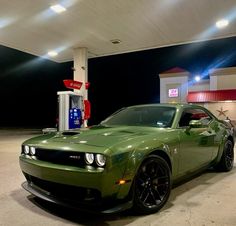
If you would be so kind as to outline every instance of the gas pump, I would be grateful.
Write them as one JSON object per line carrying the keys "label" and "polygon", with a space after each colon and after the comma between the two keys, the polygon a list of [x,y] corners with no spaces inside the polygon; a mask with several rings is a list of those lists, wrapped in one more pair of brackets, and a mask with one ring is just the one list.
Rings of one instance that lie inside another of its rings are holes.
{"label": "gas pump", "polygon": [[59,104],[59,131],[71,129],[80,128],[82,125],[82,120],[83,102],[82,97],[81,95],[71,91],[63,91],[56,93],[58,94]]}
{"label": "gas pump", "polygon": [[[86,127],[87,120],[90,118],[90,103],[88,100],[84,100],[83,97],[82,93],[80,90],[75,91],[77,92],[71,91],[61,91],[57,92],[58,96],[59,111],[58,130],[61,131],[70,129],[74,129],[82,127]],[[76,81],[70,80],[64,80],[65,85],[67,88],[71,88],[75,89],[75,86],[78,90],[82,85],[82,83]],[[88,87],[88,85],[86,85],[86,90]]]}

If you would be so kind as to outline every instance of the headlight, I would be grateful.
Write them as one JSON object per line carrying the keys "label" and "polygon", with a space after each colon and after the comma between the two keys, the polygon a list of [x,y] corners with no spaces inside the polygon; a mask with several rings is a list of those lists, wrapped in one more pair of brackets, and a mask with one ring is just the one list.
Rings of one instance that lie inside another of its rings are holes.
{"label": "headlight", "polygon": [[93,164],[94,160],[94,154],[90,153],[85,153],[85,159],[86,163],[90,165]]}
{"label": "headlight", "polygon": [[29,154],[30,150],[29,146],[25,146],[23,147],[24,153],[25,154],[27,154],[25,155]]}
{"label": "headlight", "polygon": [[35,147],[30,147],[30,153],[31,155],[35,155],[36,154],[36,150]]}
{"label": "headlight", "polygon": [[105,165],[106,161],[106,157],[105,156],[101,154],[97,154],[95,158],[96,164],[101,167]]}

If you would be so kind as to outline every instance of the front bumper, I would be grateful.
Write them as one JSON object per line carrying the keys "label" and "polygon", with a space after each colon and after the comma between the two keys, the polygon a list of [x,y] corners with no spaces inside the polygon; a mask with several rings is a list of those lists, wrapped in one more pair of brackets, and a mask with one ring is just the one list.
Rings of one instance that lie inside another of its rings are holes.
{"label": "front bumper", "polygon": [[30,183],[26,181],[22,184],[22,186],[25,190],[38,197],[44,200],[63,206],[70,208],[76,209],[82,211],[90,212],[94,213],[109,214],[120,212],[130,208],[134,205],[132,200],[125,200],[121,203],[117,203],[116,205],[112,206],[105,206],[96,205],[96,203],[93,203],[93,205],[85,204],[79,205],[78,203],[74,202],[58,197],[51,196],[50,192],[45,191]]}
{"label": "front bumper", "polygon": [[117,212],[131,207],[132,203],[129,194],[131,182],[121,185],[116,184],[117,180],[121,179],[122,175],[119,167],[109,172],[101,168],[94,169],[60,165],[36,160],[28,159],[23,156],[20,156],[20,166],[27,180],[22,186],[24,189],[37,196],[48,201],[62,205],[94,212],[108,213]]}

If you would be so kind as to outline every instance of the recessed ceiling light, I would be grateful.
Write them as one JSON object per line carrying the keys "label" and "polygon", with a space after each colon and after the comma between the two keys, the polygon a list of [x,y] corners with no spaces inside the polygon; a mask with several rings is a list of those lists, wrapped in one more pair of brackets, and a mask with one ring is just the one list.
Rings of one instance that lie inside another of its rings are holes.
{"label": "recessed ceiling light", "polygon": [[55,51],[49,51],[48,54],[50,57],[54,57],[58,55],[59,54]]}
{"label": "recessed ceiling light", "polygon": [[219,28],[223,28],[227,26],[228,26],[229,22],[229,21],[225,19],[222,19],[216,22],[216,27]]}
{"label": "recessed ceiling light", "polygon": [[52,6],[51,5],[50,9],[57,13],[61,13],[67,10],[66,9],[66,8],[59,4],[57,4]]}
{"label": "recessed ceiling light", "polygon": [[195,76],[195,81],[198,82],[201,80],[201,77],[198,75]]}
{"label": "recessed ceiling light", "polygon": [[121,42],[122,41],[118,39],[109,40],[112,42],[110,43],[116,44],[120,44]]}

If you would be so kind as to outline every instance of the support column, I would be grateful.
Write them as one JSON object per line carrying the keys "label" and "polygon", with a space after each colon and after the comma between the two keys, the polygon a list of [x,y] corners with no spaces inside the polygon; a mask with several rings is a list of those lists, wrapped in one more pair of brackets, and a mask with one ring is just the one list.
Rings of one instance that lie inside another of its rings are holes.
{"label": "support column", "polygon": [[[87,58],[88,60],[87,53],[87,48],[75,48],[74,51],[74,80],[77,81],[83,82],[83,84],[81,88],[81,92],[83,96],[83,98],[87,100],[88,98],[88,93],[86,89],[85,88],[85,84],[88,80],[88,75]],[[77,91],[75,90],[74,90],[75,92]]]}

